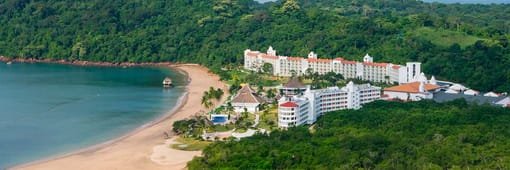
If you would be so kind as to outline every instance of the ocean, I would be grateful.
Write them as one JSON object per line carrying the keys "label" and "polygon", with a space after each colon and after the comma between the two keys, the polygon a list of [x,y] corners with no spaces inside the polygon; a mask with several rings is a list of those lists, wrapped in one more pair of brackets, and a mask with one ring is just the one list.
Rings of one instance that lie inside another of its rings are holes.
{"label": "ocean", "polygon": [[[0,169],[37,160],[53,157],[98,144],[116,138],[160,117],[176,106],[177,101],[184,92],[187,77],[175,70],[166,68],[148,67],[121,68],[113,67],[76,66],[40,63],[14,63],[10,65],[0,62]],[[161,83],[166,76],[171,77],[175,86],[168,89],[163,88]]]}

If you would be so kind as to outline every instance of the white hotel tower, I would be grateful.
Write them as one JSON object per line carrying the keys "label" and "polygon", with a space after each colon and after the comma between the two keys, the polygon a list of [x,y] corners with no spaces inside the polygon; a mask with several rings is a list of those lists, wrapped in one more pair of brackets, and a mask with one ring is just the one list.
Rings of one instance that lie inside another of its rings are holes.
{"label": "white hotel tower", "polygon": [[[278,115],[278,126],[281,128],[285,128],[307,124],[313,124],[317,119],[320,116],[327,112],[346,109],[359,109],[364,104],[380,99],[381,93],[381,87],[371,86],[370,84],[356,85],[353,82],[349,82],[346,86],[341,88],[337,87],[330,87],[325,89],[311,90],[308,86],[302,94],[290,93],[285,93],[285,97],[283,97],[279,100]],[[290,87],[281,86],[280,89],[284,89],[288,92],[291,92]]]}
{"label": "white hotel tower", "polygon": [[342,74],[346,78],[357,78],[374,82],[378,82],[391,83],[396,82],[400,84],[409,82],[416,76],[421,73],[421,63],[417,62],[410,62],[406,63],[406,66],[389,63],[379,63],[373,62],[373,58],[367,54],[363,59],[363,62],[353,61],[346,60],[342,58],[328,59],[319,59],[314,52],[310,52],[307,58],[282,56],[277,56],[276,51],[270,46],[266,53],[262,53],[258,51],[252,51],[248,49],[244,51],[244,68],[249,70],[260,71],[265,62],[273,65],[273,74],[277,76],[291,76],[293,72],[299,75],[305,74],[309,68],[312,72],[316,72],[320,74],[324,74],[328,72],[333,72]]}

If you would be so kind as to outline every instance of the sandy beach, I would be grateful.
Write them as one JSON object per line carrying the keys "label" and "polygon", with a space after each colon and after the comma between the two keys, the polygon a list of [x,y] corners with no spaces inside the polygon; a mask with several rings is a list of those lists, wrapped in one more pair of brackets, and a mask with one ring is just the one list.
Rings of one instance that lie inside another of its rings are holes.
{"label": "sandy beach", "polygon": [[[190,81],[186,88],[186,94],[183,98],[181,106],[166,114],[163,118],[116,139],[111,141],[55,158],[39,161],[11,168],[14,169],[49,169],[53,170],[60,169],[72,169],[117,170],[166,169],[186,169],[186,163],[193,158],[193,156],[200,155],[200,151],[191,152],[176,150],[164,146],[169,142],[164,137],[164,131],[171,134],[171,128],[174,121],[187,118],[203,110],[207,110],[200,104],[203,92],[209,89],[209,87],[221,88],[226,92],[228,92],[227,86],[219,80],[218,76],[208,72],[208,69],[197,65],[192,65],[181,64],[170,66],[183,71],[188,75]],[[222,101],[226,98],[225,94]],[[160,161],[152,161],[155,159]]]}

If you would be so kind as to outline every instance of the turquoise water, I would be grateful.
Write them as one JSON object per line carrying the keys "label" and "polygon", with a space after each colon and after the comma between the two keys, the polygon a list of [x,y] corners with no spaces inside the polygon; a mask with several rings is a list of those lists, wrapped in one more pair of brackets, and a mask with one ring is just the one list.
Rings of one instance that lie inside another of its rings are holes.
{"label": "turquoise water", "polygon": [[[164,114],[175,106],[179,97],[183,94],[186,77],[174,70],[159,68],[133,68],[87,67],[39,63],[35,64],[27,64],[15,63],[10,65],[0,62],[0,169],[69,152],[116,138],[146,123],[156,119]],[[163,89],[161,83],[165,76],[169,76],[177,86],[170,89]]]}

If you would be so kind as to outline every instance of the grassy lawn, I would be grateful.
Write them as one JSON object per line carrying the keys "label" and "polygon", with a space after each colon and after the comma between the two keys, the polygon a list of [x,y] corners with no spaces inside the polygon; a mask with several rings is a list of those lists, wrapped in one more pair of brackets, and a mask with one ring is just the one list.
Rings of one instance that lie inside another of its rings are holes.
{"label": "grassy lawn", "polygon": [[215,132],[225,132],[233,129],[234,127],[234,125],[232,124],[228,124],[226,125],[214,125],[213,128]]}
{"label": "grassy lawn", "polygon": [[430,27],[423,27],[418,29],[417,29],[412,32],[412,36],[418,37],[418,38],[431,41],[433,44],[444,47],[448,47],[455,43],[459,44],[462,48],[466,47],[466,46],[474,44],[476,41],[481,40],[485,40],[485,39],[465,34],[465,33],[447,30],[428,28]]}
{"label": "grassy lawn", "polygon": [[181,144],[172,144],[170,147],[174,149],[182,150],[187,151],[198,151],[203,149],[207,146],[213,142],[205,141],[196,140],[195,138],[184,138],[180,137],[174,140],[179,143]]}
{"label": "grassy lawn", "polygon": [[[278,125],[277,110],[277,106],[270,108],[267,113],[262,112],[261,114],[260,112],[260,119],[259,123],[257,127],[260,128],[268,130],[276,129]],[[269,123],[272,122],[274,123]]]}
{"label": "grassy lawn", "polygon": [[[249,78],[249,71],[245,70],[244,71],[238,70],[233,70],[229,72],[229,73],[231,77],[227,82],[227,84],[231,85],[235,82],[237,81],[243,83],[248,83],[252,84],[254,88],[256,88],[254,80],[252,80],[253,76]],[[259,82],[264,86],[275,86],[279,85],[283,82],[286,82],[286,79],[266,74],[253,73],[257,75],[256,81]]]}
{"label": "grassy lawn", "polygon": [[240,133],[244,133],[248,130],[245,128],[237,128],[235,131],[235,132]]}

